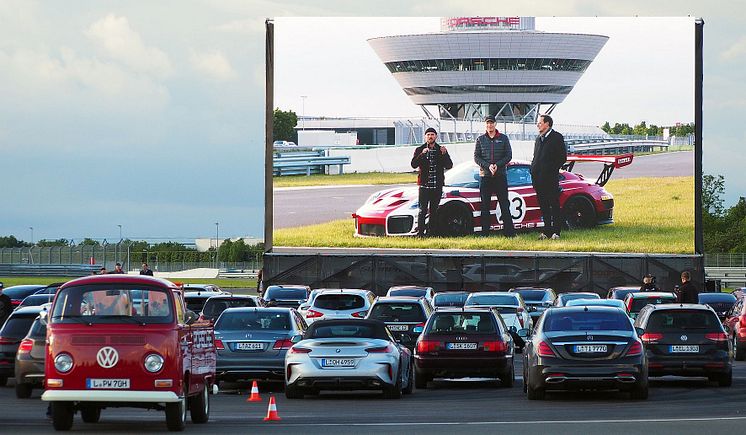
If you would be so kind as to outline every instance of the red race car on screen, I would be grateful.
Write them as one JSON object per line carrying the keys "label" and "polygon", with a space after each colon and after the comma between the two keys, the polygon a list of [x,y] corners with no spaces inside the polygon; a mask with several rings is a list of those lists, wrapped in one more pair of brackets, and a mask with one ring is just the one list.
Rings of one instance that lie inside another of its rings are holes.
{"label": "red race car on screen", "polygon": [[[632,153],[614,156],[571,155],[559,174],[560,196],[560,205],[570,228],[584,228],[613,223],[614,198],[604,187],[614,169],[630,165],[633,159]],[[417,215],[419,211],[418,186],[389,188],[375,193],[351,216],[355,219],[355,236],[413,236],[417,234]],[[466,235],[483,230],[480,215],[479,173],[477,164],[465,161],[446,173],[444,187],[437,219],[437,227],[441,234],[449,236]],[[529,230],[542,228],[544,224],[531,178],[530,163],[525,161],[513,161],[508,164],[507,175],[511,213],[516,230]],[[583,175],[571,172],[576,162],[603,162],[603,169],[596,181],[587,180]],[[494,195],[491,206],[491,230],[502,230],[502,219]]]}

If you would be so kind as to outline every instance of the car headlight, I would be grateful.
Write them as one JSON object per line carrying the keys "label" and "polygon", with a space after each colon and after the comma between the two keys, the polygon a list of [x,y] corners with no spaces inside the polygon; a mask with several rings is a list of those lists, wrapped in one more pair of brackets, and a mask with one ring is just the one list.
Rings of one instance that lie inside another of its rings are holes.
{"label": "car headlight", "polygon": [[150,354],[146,356],[144,362],[144,366],[148,372],[154,373],[159,371],[163,368],[164,360],[160,355],[156,354]]}
{"label": "car headlight", "polygon": [[55,357],[54,362],[55,369],[60,373],[64,373],[68,372],[72,369],[73,365],[73,359],[71,355],[66,353],[60,353]]}

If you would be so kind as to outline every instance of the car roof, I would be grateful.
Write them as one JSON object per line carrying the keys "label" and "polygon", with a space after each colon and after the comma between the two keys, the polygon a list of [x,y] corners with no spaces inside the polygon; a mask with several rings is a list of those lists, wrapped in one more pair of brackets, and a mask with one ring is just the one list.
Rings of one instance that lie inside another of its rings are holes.
{"label": "car roof", "polygon": [[624,302],[618,299],[574,299],[567,302],[571,306],[585,306],[583,305],[592,306],[606,306],[617,307],[624,306]]}
{"label": "car roof", "polygon": [[397,290],[420,290],[425,291],[432,290],[432,288],[427,286],[405,285],[401,286],[393,286],[388,289],[388,293],[389,292]]}
{"label": "car roof", "polygon": [[713,311],[712,308],[704,304],[678,303],[670,303],[668,304],[664,304],[650,305],[654,311],[669,310],[684,310],[707,311]]}
{"label": "car roof", "polygon": [[508,290],[508,292],[514,292],[522,290],[526,290],[547,291],[552,291],[554,290],[550,287],[537,287],[526,286],[522,287],[515,287]]}
{"label": "car roof", "polygon": [[405,296],[403,297],[381,297],[377,298],[375,304],[389,304],[396,303],[400,304],[403,303],[418,304],[422,303],[423,297],[413,297]]}
{"label": "car roof", "polygon": [[594,295],[598,298],[600,298],[600,297],[597,293],[593,292],[566,292],[558,295],[558,297],[568,296],[583,295]]}
{"label": "car roof", "polygon": [[553,314],[569,312],[585,312],[583,311],[592,312],[620,312],[620,308],[616,307],[608,306],[593,306],[579,305],[577,306],[573,306],[555,307],[550,310],[546,311]]}
{"label": "car roof", "polygon": [[731,301],[736,301],[736,297],[729,293],[715,293],[709,292],[711,293],[699,293],[698,296],[699,300],[706,299],[718,299],[722,302]]}
{"label": "car roof", "polygon": [[283,284],[281,285],[271,285],[267,287],[265,291],[274,288],[286,288],[305,289],[307,290],[311,288],[310,287],[306,285],[294,284]]}
{"label": "car roof", "polygon": [[623,290],[623,291],[630,290],[639,290],[640,288],[641,287],[633,286],[615,286],[617,287],[612,287],[609,289],[610,291]]}
{"label": "car roof", "polygon": [[627,297],[635,298],[648,298],[667,297],[671,296],[676,297],[675,293],[669,292],[638,292],[634,293],[630,293]]}
{"label": "car roof", "polygon": [[485,306],[475,306],[459,307],[445,306],[443,307],[436,307],[435,312],[440,313],[461,313],[484,312],[491,312],[492,308]]}
{"label": "car roof", "polygon": [[212,299],[219,300],[231,300],[252,299],[257,299],[258,297],[259,296],[248,295],[244,295],[225,293],[221,293],[223,294],[217,294],[210,297],[209,298],[211,301]]}
{"label": "car roof", "polygon": [[41,312],[49,308],[49,304],[42,304],[44,305],[32,306],[26,306],[18,308],[13,311],[11,315],[29,315],[33,314],[37,315]]}
{"label": "car roof", "polygon": [[346,294],[344,293],[358,294],[360,295],[365,294],[369,292],[369,290],[359,289],[321,289],[323,290],[322,294],[326,295],[327,294]]}
{"label": "car roof", "polygon": [[516,298],[520,295],[515,294],[515,292],[501,291],[491,291],[487,292],[475,292],[470,294],[470,296],[479,296],[483,295],[486,296],[510,296],[514,298]]}
{"label": "car roof", "polygon": [[108,274],[104,275],[94,275],[78,278],[64,283],[60,288],[66,288],[74,286],[104,284],[136,284],[157,286],[174,289],[178,289],[177,285],[169,280],[143,275],[113,274]]}
{"label": "car roof", "polygon": [[8,287],[4,287],[2,290],[4,291],[13,289],[18,290],[29,290],[33,288],[34,288],[38,289],[48,287],[45,285],[40,285],[30,284],[32,285],[27,284],[25,285],[17,285]]}
{"label": "car roof", "polygon": [[223,313],[228,312],[232,313],[237,312],[235,313],[248,312],[283,312],[288,313],[294,309],[285,307],[230,307],[223,311]]}

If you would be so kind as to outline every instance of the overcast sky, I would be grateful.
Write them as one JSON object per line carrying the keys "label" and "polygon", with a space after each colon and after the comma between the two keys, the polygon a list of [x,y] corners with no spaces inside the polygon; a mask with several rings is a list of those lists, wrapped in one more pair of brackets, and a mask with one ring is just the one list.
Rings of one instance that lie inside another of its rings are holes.
{"label": "overcast sky", "polygon": [[[705,4],[694,0],[651,2],[636,0],[613,4],[591,0],[540,1],[495,12],[492,1],[418,0],[407,2],[380,0],[376,2],[233,0],[151,1],[81,0],[74,2],[0,0],[0,171],[2,175],[0,235],[12,235],[28,241],[33,227],[35,240],[85,237],[117,239],[120,224],[125,237],[136,239],[212,237],[218,221],[220,236],[261,235],[263,226],[264,18],[287,16],[404,16],[417,17],[482,15],[559,16],[702,16],[705,20],[705,85],[704,158],[705,172],[725,175],[729,205],[746,192],[742,146],[746,139],[746,131],[739,121],[746,106],[746,33],[740,19],[740,1]],[[605,74],[602,63],[610,60],[612,69],[626,68],[630,59],[604,59],[612,49],[613,37],[557,112],[569,120],[579,113],[585,119],[616,120],[612,113],[586,110],[581,95]],[[630,114],[630,123],[653,118],[664,124],[668,113],[688,112],[689,102],[646,115]],[[380,88],[398,95],[401,108],[411,104],[379,62]],[[642,58],[660,58],[667,48],[645,39],[632,49]],[[299,92],[287,102],[298,107],[300,95],[307,95],[306,113],[314,113],[322,98]],[[667,68],[670,80],[688,80],[690,72]],[[660,103],[641,97],[640,113]],[[297,37],[296,45],[311,44],[313,33]],[[537,29],[557,31],[543,21],[537,19]],[[587,31],[609,35],[611,27]],[[598,98],[609,90],[595,90]],[[345,52],[336,61],[345,62]]]}

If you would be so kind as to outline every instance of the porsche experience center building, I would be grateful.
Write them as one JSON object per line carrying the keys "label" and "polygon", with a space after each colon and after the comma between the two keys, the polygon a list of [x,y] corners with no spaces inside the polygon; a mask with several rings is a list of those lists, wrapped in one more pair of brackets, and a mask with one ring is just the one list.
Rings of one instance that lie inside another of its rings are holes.
{"label": "porsche experience center building", "polygon": [[[355,120],[354,127],[360,144],[401,144],[421,142],[423,130],[430,126],[436,127],[448,141],[472,140],[472,135],[483,130],[481,125],[474,126],[474,121],[482,121],[486,115],[495,115],[507,133],[518,135],[526,131],[525,124],[533,124],[539,114],[551,113],[556,104],[564,100],[609,39],[605,35],[542,32],[535,30],[535,17],[448,17],[441,19],[441,31],[436,33],[388,36],[369,39],[369,44],[411,100],[422,108],[426,116],[421,120]],[[305,129],[350,131],[350,122],[343,119],[322,119],[309,117],[305,119]],[[597,127],[563,129],[571,137],[599,137],[605,134]]]}

